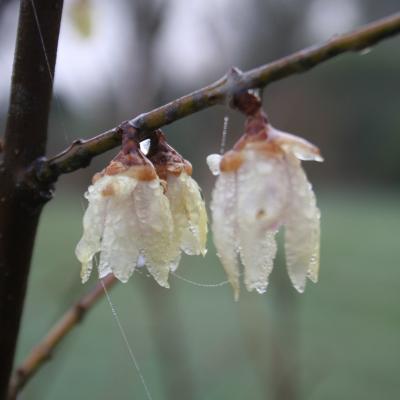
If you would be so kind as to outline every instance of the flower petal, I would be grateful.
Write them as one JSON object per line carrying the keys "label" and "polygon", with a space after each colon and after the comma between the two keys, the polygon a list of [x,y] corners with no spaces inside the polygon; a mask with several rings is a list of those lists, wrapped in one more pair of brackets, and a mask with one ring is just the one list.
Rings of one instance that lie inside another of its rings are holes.
{"label": "flower petal", "polygon": [[213,217],[212,229],[213,233],[213,239],[217,250],[217,254],[221,261],[227,275],[229,281],[233,288],[236,301],[239,295],[239,269],[237,257],[237,238],[236,234],[237,228],[236,224],[237,206],[236,172],[222,172],[217,179],[212,196],[211,208]]}
{"label": "flower petal", "polygon": [[140,234],[140,243],[141,253],[145,259],[146,265],[149,271],[160,285],[169,288],[168,279],[169,271],[176,269],[180,256],[179,245],[173,242],[172,238],[173,230],[173,223],[168,200],[164,194],[159,179],[155,179],[150,181],[139,181],[134,193],[134,208],[138,223],[137,229]]}
{"label": "flower petal", "polygon": [[76,247],[75,253],[79,261],[82,263],[81,274],[82,283],[84,283],[88,280],[92,270],[93,264],[93,256],[101,250],[101,239],[104,227],[106,215],[106,209],[108,200],[102,196],[101,192],[108,183],[108,177],[105,177],[98,180],[95,184],[90,186],[87,193],[85,195],[89,202],[88,208],[85,212],[83,220],[83,235]]}
{"label": "flower petal", "polygon": [[111,184],[104,193],[108,198],[105,227],[101,245],[101,251],[99,267],[99,273],[100,279],[112,271],[121,282],[127,282],[136,267],[139,255],[138,240],[139,234],[135,223],[134,205],[132,195],[138,183],[136,179],[126,176],[113,176]]}
{"label": "flower petal", "polygon": [[245,268],[245,284],[249,291],[255,289],[260,293],[265,293],[268,283],[268,277],[272,270],[277,248],[275,240],[275,233],[281,222],[286,206],[289,189],[289,183],[287,169],[282,156],[270,157],[268,158],[254,150],[245,150],[246,160],[238,171],[238,216],[240,257]]}
{"label": "flower petal", "polygon": [[272,127],[271,126],[270,136],[273,140],[281,146],[286,152],[290,152],[294,154],[298,159],[306,161],[315,161],[322,162],[324,158],[321,156],[319,148],[308,141],[302,138],[292,134],[280,131]]}
{"label": "flower petal", "polygon": [[300,292],[304,292],[307,277],[314,282],[318,280],[319,260],[320,232],[320,212],[316,205],[316,199],[310,183],[309,183],[298,159],[291,154],[287,154],[288,167],[290,172],[291,188],[291,205],[288,210],[285,225],[285,242],[286,260],[289,276],[295,288]]}
{"label": "flower petal", "polygon": [[201,190],[195,181],[188,175],[184,171],[178,176],[168,175],[168,185],[167,196],[169,201],[174,224],[174,241],[179,244],[181,249],[188,255],[205,255],[206,251],[207,231],[207,216],[204,202],[201,195]]}
{"label": "flower petal", "polygon": [[273,268],[273,264],[277,249],[275,238],[275,231],[263,232],[248,226],[242,227],[239,219],[240,233],[240,252],[241,260],[245,268],[244,271],[244,279],[246,287],[248,291],[257,290],[258,293],[265,293],[268,285],[268,278]]}
{"label": "flower petal", "polygon": [[264,232],[268,230],[276,230],[283,220],[283,216],[286,211],[289,195],[289,177],[286,163],[283,154],[278,156],[270,156],[256,150],[245,150],[245,161],[238,171],[238,195],[239,199],[238,210],[238,216],[242,221],[250,226],[258,226],[258,229],[264,228]]}

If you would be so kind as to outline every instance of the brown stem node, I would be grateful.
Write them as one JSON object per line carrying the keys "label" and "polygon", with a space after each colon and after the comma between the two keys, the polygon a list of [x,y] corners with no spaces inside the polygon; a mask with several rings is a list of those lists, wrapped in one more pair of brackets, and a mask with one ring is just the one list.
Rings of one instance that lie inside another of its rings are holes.
{"label": "brown stem node", "polygon": [[235,95],[233,97],[231,105],[234,108],[238,110],[247,116],[253,116],[257,114],[261,109],[262,103],[262,99],[257,95],[246,90]]}

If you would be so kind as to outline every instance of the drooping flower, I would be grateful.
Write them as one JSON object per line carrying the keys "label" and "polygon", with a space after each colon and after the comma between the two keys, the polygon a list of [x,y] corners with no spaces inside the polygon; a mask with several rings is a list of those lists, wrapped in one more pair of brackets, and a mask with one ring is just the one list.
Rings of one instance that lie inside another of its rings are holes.
{"label": "drooping flower", "polygon": [[201,190],[196,181],[191,177],[192,171],[192,165],[167,143],[164,134],[159,130],[154,133],[152,138],[148,156],[155,167],[158,175],[165,183],[165,193],[169,201],[174,227],[173,240],[177,245],[178,250],[184,252],[189,255],[206,255],[207,227],[207,215],[204,201],[201,194]]}
{"label": "drooping flower", "polygon": [[76,248],[76,255],[82,264],[81,275],[83,283],[88,280],[95,262],[95,255],[100,253],[98,270],[100,278],[112,273],[122,282],[126,282],[137,267],[145,266],[161,286],[168,287],[168,275],[178,267],[182,250],[190,255],[206,254],[207,217],[199,186],[191,177],[192,168],[189,162],[183,159],[173,148],[168,145],[161,131],[154,132],[147,157],[142,153],[133,128],[125,126],[125,133],[122,150],[106,169],[94,176],[92,184],[85,195],[89,202],[83,221],[84,231],[83,236]]}
{"label": "drooping flower", "polygon": [[137,143],[130,139],[123,149],[104,171],[94,176],[93,183],[89,188],[85,196],[90,201],[83,220],[84,233],[76,249],[76,255],[82,264],[81,277],[83,282],[87,281],[92,270],[95,255],[100,252],[99,269],[100,279],[112,272],[121,282],[126,282],[137,267],[145,265],[154,278],[161,286],[168,287],[168,279],[169,271],[176,269],[180,258],[171,239],[174,231],[173,222],[168,199],[164,194],[164,187],[161,182],[152,163],[142,154]]}
{"label": "drooping flower", "polygon": [[323,161],[318,148],[305,140],[293,135],[279,131],[269,124],[265,115],[260,108],[248,113],[244,134],[231,151],[227,152],[224,156],[210,155],[207,160],[213,173],[219,174],[213,193],[211,207],[213,220],[212,227],[214,241],[221,261],[234,291],[235,299],[239,294],[239,256],[244,268],[244,280],[246,288],[250,291],[254,289],[261,293],[265,292],[277,250],[275,235],[281,226],[285,225],[285,244],[286,262],[289,276],[295,288],[300,292],[304,291],[307,277],[316,283],[318,277],[319,261],[320,215],[313,190],[301,166],[300,160]]}

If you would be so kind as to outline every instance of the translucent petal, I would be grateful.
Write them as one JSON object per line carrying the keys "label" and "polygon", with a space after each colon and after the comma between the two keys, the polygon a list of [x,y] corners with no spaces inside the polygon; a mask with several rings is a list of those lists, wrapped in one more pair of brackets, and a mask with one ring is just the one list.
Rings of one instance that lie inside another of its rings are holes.
{"label": "translucent petal", "polygon": [[101,192],[109,182],[109,177],[103,177],[97,181],[94,185],[90,186],[86,194],[89,204],[83,219],[83,235],[76,248],[75,253],[78,259],[82,263],[81,274],[82,283],[85,283],[89,278],[93,265],[93,256],[100,251],[101,245],[101,238],[105,224],[106,210],[108,199],[102,196]]}
{"label": "translucent petal", "polygon": [[163,189],[158,179],[155,180],[139,182],[134,193],[134,203],[133,207],[135,211],[137,219],[141,253],[144,257],[146,261],[146,265],[149,271],[160,285],[165,287],[169,287],[168,282],[169,271],[175,269],[179,261],[180,255],[179,245],[172,240],[173,230],[173,223],[169,203],[167,198],[163,193]]}
{"label": "translucent petal", "polygon": [[99,267],[99,276],[102,277],[112,271],[113,273],[120,281],[125,282],[130,278],[136,266],[139,255],[138,240],[139,234],[135,219],[133,199],[132,195],[137,185],[137,180],[126,176],[114,176],[112,180],[112,186],[108,192],[108,201],[106,215],[105,227],[101,245],[101,251]]}
{"label": "translucent petal", "polygon": [[310,183],[309,183],[299,160],[294,156],[288,153],[287,159],[291,183],[291,205],[287,212],[285,224],[285,244],[286,260],[289,276],[295,288],[300,292],[304,292],[307,277],[314,282],[318,280],[319,260],[320,232],[320,212],[316,205],[316,199]]}
{"label": "translucent petal", "polygon": [[213,234],[213,238],[217,251],[219,257],[227,275],[229,281],[233,288],[236,301],[239,295],[239,269],[237,257],[237,237],[236,233],[237,229],[237,196],[236,173],[232,172],[224,172],[218,176],[212,196],[211,208],[213,219],[212,228]]}
{"label": "translucent petal", "polygon": [[238,171],[238,211],[239,245],[241,260],[245,268],[245,285],[249,291],[255,289],[261,293],[265,293],[268,283],[268,277],[272,270],[276,251],[275,233],[281,222],[286,209],[287,197],[289,189],[289,181],[284,159],[280,156],[267,158],[256,151],[245,151],[246,160]]}
{"label": "translucent petal", "polygon": [[273,264],[277,248],[275,238],[275,231],[265,231],[253,228],[247,225],[242,226],[241,222],[239,219],[240,250],[241,260],[244,266],[245,284],[248,291],[256,290],[260,293],[264,293],[268,285],[268,278],[273,268]]}
{"label": "translucent petal", "polygon": [[306,161],[315,161],[322,162],[323,158],[320,153],[320,150],[316,146],[304,139],[292,134],[280,131],[272,127],[270,132],[272,140],[273,138],[286,152],[290,152],[294,154],[298,159]]}
{"label": "translucent petal", "polygon": [[169,201],[174,224],[174,241],[179,244],[181,249],[187,254],[192,255],[205,255],[206,251],[207,229],[207,215],[204,202],[202,198],[200,189],[196,182],[188,175],[184,171],[178,176],[172,175],[168,176],[168,185],[167,196]]}
{"label": "translucent petal", "polygon": [[245,150],[245,161],[238,171],[239,218],[243,221],[241,222],[250,226],[264,227],[264,231],[277,229],[281,223],[289,201],[289,177],[284,155],[270,156],[266,155],[256,150]]}

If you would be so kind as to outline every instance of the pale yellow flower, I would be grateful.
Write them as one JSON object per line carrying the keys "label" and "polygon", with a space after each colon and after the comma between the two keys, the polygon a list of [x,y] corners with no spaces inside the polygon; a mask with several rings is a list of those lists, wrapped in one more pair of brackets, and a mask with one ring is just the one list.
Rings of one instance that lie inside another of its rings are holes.
{"label": "pale yellow flower", "polygon": [[207,215],[204,201],[201,194],[201,190],[196,181],[191,177],[192,171],[192,165],[178,153],[166,142],[165,137],[159,129],[152,138],[152,144],[148,153],[149,158],[155,166],[158,175],[165,183],[165,193],[169,201],[174,227],[173,241],[177,244],[179,251],[181,250],[189,255],[206,255],[207,228]]}
{"label": "pale yellow flower", "polygon": [[90,201],[83,220],[84,230],[83,236],[76,249],[76,254],[82,265],[81,277],[83,282],[87,281],[90,275],[96,254],[100,252],[99,273],[100,279],[112,272],[121,282],[126,282],[137,267],[145,265],[154,278],[161,286],[168,287],[168,279],[169,271],[176,269],[179,262],[179,255],[175,250],[175,246],[171,239],[174,231],[173,222],[168,199],[164,194],[164,188],[152,164],[138,151],[139,162],[129,166],[125,161],[112,161],[102,174],[95,176],[93,185],[90,186],[85,196]]}
{"label": "pale yellow flower", "polygon": [[214,174],[219,174],[213,193],[211,207],[213,219],[212,226],[214,241],[220,258],[237,299],[239,294],[239,256],[244,268],[244,280],[246,288],[250,291],[254,289],[261,293],[265,292],[277,250],[275,236],[281,225],[285,225],[285,242],[286,262],[290,278],[295,288],[300,292],[304,291],[307,277],[316,283],[318,278],[320,227],[320,213],[317,207],[314,193],[301,166],[300,160],[322,161],[318,148],[303,139],[277,130],[267,123],[265,115],[260,112],[247,120],[245,133],[233,149],[222,156],[212,155],[207,159]]}
{"label": "pale yellow flower", "polygon": [[83,236],[76,248],[76,254],[82,265],[81,275],[83,283],[88,280],[92,270],[96,254],[100,253],[98,270],[100,278],[112,273],[122,282],[126,282],[137,267],[145,266],[161,286],[168,287],[168,275],[178,267],[182,251],[190,255],[206,254],[207,216],[199,185],[190,177],[192,170],[191,165],[167,144],[162,133],[158,130],[153,136],[147,158],[134,140],[128,140],[119,154],[102,173],[96,175],[85,196],[89,202],[83,221]]}

